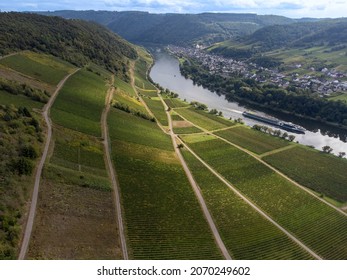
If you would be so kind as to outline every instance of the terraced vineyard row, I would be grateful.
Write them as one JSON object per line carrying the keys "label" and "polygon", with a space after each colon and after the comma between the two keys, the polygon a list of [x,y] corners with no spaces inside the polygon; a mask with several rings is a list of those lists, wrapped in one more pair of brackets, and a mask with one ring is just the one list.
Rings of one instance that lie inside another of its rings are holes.
{"label": "terraced vineyard row", "polygon": [[233,126],[234,122],[228,120],[221,117],[220,117],[213,115],[201,110],[196,110],[193,108],[179,108],[174,110],[185,118],[192,122],[196,125],[205,129],[210,130],[225,128],[229,126]]}
{"label": "terraced vineyard row", "polygon": [[337,158],[332,155],[327,155],[311,149],[300,147],[299,146],[292,149],[284,151],[264,157],[264,160],[298,182],[310,188],[319,193],[332,198],[342,203],[347,203],[347,160]]}
{"label": "terraced vineyard row", "polygon": [[55,123],[65,127],[91,135],[98,137],[101,137],[100,119],[101,113],[104,107],[107,87],[105,84],[105,76],[99,76],[89,71],[83,69],[67,81],[66,85],[59,94],[59,95],[51,111],[52,118]]}
{"label": "terraced vineyard row", "polygon": [[347,257],[347,222],[347,218],[332,208],[324,204],[286,180],[264,165],[259,162],[249,155],[218,139],[213,139],[211,135],[203,139],[201,135],[181,136],[195,152],[218,172],[272,217],[276,221],[291,232],[298,238],[323,258],[330,259],[346,259]]}
{"label": "terraced vineyard row", "polygon": [[178,160],[175,156],[170,138],[161,131],[155,123],[113,108],[109,117],[110,137],[112,141],[112,154],[120,185],[122,201],[124,209],[124,218],[127,230],[129,257],[136,259],[221,259],[222,257],[216,245],[211,232],[203,216],[199,205],[188,181]]}
{"label": "terraced vineyard row", "polygon": [[[122,257],[117,236],[117,225],[115,215],[115,210],[112,198],[110,180],[105,166],[103,146],[99,139],[92,135],[99,136],[101,112],[105,102],[106,91],[105,78],[109,78],[110,74],[105,72],[95,74],[92,67],[89,71],[82,69],[69,79],[65,84],[52,107],[52,120],[54,124],[54,142],[52,154],[49,161],[44,170],[42,183],[40,189],[35,225],[27,258],[70,259],[118,259]],[[89,127],[92,122],[93,126]]]}
{"label": "terraced vineyard row", "polygon": [[215,132],[215,134],[244,148],[248,150],[258,154],[262,154],[269,151],[284,147],[290,144],[290,142],[255,130],[244,126],[239,126],[228,130],[224,130]]}
{"label": "terraced vineyard row", "polygon": [[216,223],[222,238],[233,258],[238,259],[309,259],[313,257],[305,251],[291,240],[282,232],[257,212],[238,196],[216,177],[200,162],[188,151],[183,148],[182,152],[202,192],[208,206]]}

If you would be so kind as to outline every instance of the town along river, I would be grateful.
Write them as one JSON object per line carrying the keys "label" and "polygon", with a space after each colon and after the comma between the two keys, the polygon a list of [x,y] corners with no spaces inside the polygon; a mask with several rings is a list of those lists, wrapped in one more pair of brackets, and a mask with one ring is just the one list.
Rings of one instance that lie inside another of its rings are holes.
{"label": "town along river", "polygon": [[[251,108],[236,102],[228,102],[223,95],[220,96],[215,93],[194,84],[192,80],[184,78],[180,73],[178,60],[173,56],[161,50],[158,50],[153,53],[155,59],[155,63],[151,70],[150,75],[153,81],[170,90],[179,94],[179,97],[188,101],[197,101],[206,104],[210,109],[214,108],[222,112],[224,117],[233,119],[242,118],[247,125],[252,126],[255,124],[271,126],[258,121],[243,117],[242,112],[250,109],[257,112],[259,115],[268,116],[272,116],[285,121],[294,123],[304,127],[307,131],[303,134],[298,134],[291,132],[287,132],[296,136],[295,140],[302,144],[312,146],[321,151],[323,146],[327,145],[333,148],[333,153],[337,154],[340,152],[347,152],[347,131],[340,129],[328,126],[318,122],[310,121],[280,113],[258,108]],[[278,127],[273,128],[278,129]]]}

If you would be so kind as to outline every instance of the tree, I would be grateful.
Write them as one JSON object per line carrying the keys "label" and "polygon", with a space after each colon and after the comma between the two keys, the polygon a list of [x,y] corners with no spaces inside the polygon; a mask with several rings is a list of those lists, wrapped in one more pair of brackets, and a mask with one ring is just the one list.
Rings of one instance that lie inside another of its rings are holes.
{"label": "tree", "polygon": [[289,141],[292,142],[294,141],[295,137],[294,135],[289,135],[288,138]]}
{"label": "tree", "polygon": [[281,136],[281,130],[274,130],[274,136],[279,137]]}
{"label": "tree", "polygon": [[346,153],[344,152],[339,152],[338,157],[342,158],[345,157]]}
{"label": "tree", "polygon": [[215,109],[212,109],[208,112],[211,114],[215,115],[219,112]]}
{"label": "tree", "polygon": [[282,135],[282,136],[283,139],[287,139],[288,135],[289,136],[287,132],[284,132]]}
{"label": "tree", "polygon": [[330,154],[333,150],[330,146],[326,145],[327,146],[322,147],[322,151],[325,153]]}

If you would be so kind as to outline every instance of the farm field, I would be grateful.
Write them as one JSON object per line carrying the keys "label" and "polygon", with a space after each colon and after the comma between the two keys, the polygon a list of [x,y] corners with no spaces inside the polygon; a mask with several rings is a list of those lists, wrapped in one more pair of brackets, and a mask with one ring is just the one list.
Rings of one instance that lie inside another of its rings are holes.
{"label": "farm field", "polygon": [[158,95],[157,90],[142,90],[137,88],[137,90],[139,94],[144,96],[153,98],[154,96],[154,98],[158,97]]}
{"label": "farm field", "polygon": [[151,98],[143,98],[144,101],[152,112],[158,121],[164,126],[168,126],[168,121],[164,106],[163,105],[163,104],[158,97],[158,99]]}
{"label": "farm field", "polygon": [[51,111],[51,117],[54,123],[78,131],[95,136],[100,137],[101,135],[100,120],[101,113],[104,107],[107,88],[106,81],[101,77],[89,71],[82,69],[69,79],[64,86],[56,99]]}
{"label": "farm field", "polygon": [[[99,139],[90,135],[70,129],[68,120],[64,120],[66,123],[54,124],[53,132],[54,142],[51,149],[49,161],[45,164],[39,195],[37,211],[32,238],[29,248],[28,258],[33,259],[121,259],[122,255],[118,238],[117,222],[110,180],[105,166],[103,146]],[[102,91],[97,91],[99,84],[99,89],[105,88],[105,83],[102,76],[89,71],[82,70],[80,75],[76,74],[69,79],[73,81],[61,90],[65,95],[62,101],[53,104],[52,111],[58,107],[62,108],[63,101],[81,104],[81,100],[86,100],[88,107],[84,105],[84,113],[88,113],[88,109],[101,107],[100,95],[106,96]],[[100,130],[101,111],[97,114],[98,110],[90,112]],[[70,113],[72,117],[78,114],[82,111],[71,109]],[[66,96],[75,93],[74,89],[79,89],[79,83],[85,94],[78,90],[74,96]],[[86,88],[89,84],[92,95],[88,95]],[[74,107],[65,106],[67,110]]]}
{"label": "farm field", "polygon": [[38,54],[31,52],[23,52],[12,56],[4,58],[0,60],[0,64],[10,68],[16,71],[29,76],[51,85],[56,85],[69,73],[74,69],[74,66],[50,55]]}
{"label": "farm field", "polygon": [[194,193],[174,152],[170,137],[164,134],[155,123],[137,117],[116,109],[112,109],[109,116],[110,137],[112,141],[112,156],[119,179],[127,237],[127,242],[130,259],[220,259],[223,258],[214,241],[212,234],[204,217]]}
{"label": "farm field", "polygon": [[115,77],[115,80],[114,85],[117,91],[121,91],[121,93],[127,94],[127,95],[135,97],[136,95],[131,85],[130,84],[125,82],[118,77]]}
{"label": "farm field", "polygon": [[329,98],[329,100],[339,101],[337,100],[339,100],[343,102],[347,103],[347,93],[345,93],[343,94]]}
{"label": "farm field", "polygon": [[44,103],[36,101],[33,100],[23,95],[14,95],[9,93],[5,91],[0,90],[0,104],[3,105],[15,105],[18,107],[22,106],[23,107],[27,107],[31,111],[36,108],[37,109],[42,109],[44,105]]}
{"label": "farm field", "polygon": [[292,149],[284,151],[264,157],[263,159],[270,164],[299,183],[319,193],[327,196],[343,203],[347,202],[347,159],[340,159],[334,156],[322,154],[322,152],[298,146]]}
{"label": "farm field", "polygon": [[116,102],[125,106],[127,106],[130,108],[132,108],[137,111],[140,112],[147,114],[148,113],[146,109],[140,101],[135,97],[127,95],[123,93],[117,92],[114,96],[114,102]]}
{"label": "farm field", "polygon": [[141,57],[139,57],[139,58],[135,63],[135,84],[137,88],[148,90],[156,90],[155,86],[152,85],[147,79],[147,70],[148,70],[150,65],[149,65],[147,61]]}
{"label": "farm field", "polygon": [[198,133],[203,132],[200,129],[194,126],[190,126],[188,127],[175,127],[173,128],[174,132],[174,133],[179,134],[187,134]]}
{"label": "farm field", "polygon": [[332,208],[307,193],[283,178],[267,167],[249,155],[226,143],[218,139],[213,139],[213,136],[190,135],[181,137],[197,154],[218,172],[228,180],[245,195],[273,218],[277,222],[292,233],[303,242],[323,258],[328,259],[347,259],[347,236],[345,233],[347,229],[347,218]]}
{"label": "farm field", "polygon": [[255,153],[260,154],[273,150],[284,147],[290,144],[290,142],[249,128],[244,126],[239,126],[226,130],[218,131],[213,133],[229,141],[246,149]]}
{"label": "farm field", "polygon": [[192,108],[183,108],[179,109],[175,109],[175,112],[182,116],[189,121],[190,121],[196,125],[203,128],[207,130],[212,130],[219,129],[234,125],[234,123],[233,122],[211,114],[209,114],[204,111],[200,110],[196,110]]}
{"label": "farm field", "polygon": [[164,98],[164,100],[168,107],[173,108],[181,107],[185,107],[189,106],[189,103],[183,101],[177,98]]}
{"label": "farm field", "polygon": [[186,149],[181,149],[182,153],[200,188],[222,238],[232,256],[233,259],[309,259],[313,257],[296,244],[277,228],[257,212],[237,195],[227,186],[216,177]]}
{"label": "farm field", "polygon": [[112,199],[111,191],[104,191],[85,187],[75,183],[67,182],[62,182],[50,177],[66,176],[66,173],[58,169],[48,177],[44,177],[39,197],[34,229],[27,258],[34,259],[121,259],[121,254],[117,238],[117,227]]}

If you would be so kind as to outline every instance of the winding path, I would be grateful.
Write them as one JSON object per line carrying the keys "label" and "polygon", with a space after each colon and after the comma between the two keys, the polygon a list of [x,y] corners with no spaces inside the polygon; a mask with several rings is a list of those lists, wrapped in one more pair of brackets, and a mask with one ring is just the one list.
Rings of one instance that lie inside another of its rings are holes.
{"label": "winding path", "polygon": [[49,100],[43,108],[43,114],[47,127],[47,135],[46,139],[43,153],[40,161],[38,166],[36,170],[35,180],[31,203],[28,218],[25,229],[24,235],[22,241],[19,255],[18,260],[24,260],[29,246],[30,238],[32,233],[33,225],[35,217],[37,205],[40,181],[43,168],[45,162],[47,157],[52,135],[52,126],[51,121],[49,115],[50,109],[59,92],[64,85],[67,80],[80,69],[76,69],[75,71],[67,75],[64,79],[59,82],[55,91],[52,95]]}
{"label": "winding path", "polygon": [[128,255],[125,235],[124,232],[124,228],[122,214],[122,210],[120,200],[120,194],[118,182],[114,167],[111,158],[111,148],[109,135],[107,122],[107,118],[110,108],[110,106],[114,92],[114,75],[112,75],[111,86],[107,94],[106,98],[105,107],[102,113],[101,121],[102,129],[102,136],[104,140],[103,142],[105,151],[107,166],[108,171],[111,178],[112,185],[114,197],[114,201],[117,214],[117,220],[118,224],[120,241],[123,257],[126,260],[128,260]]}

